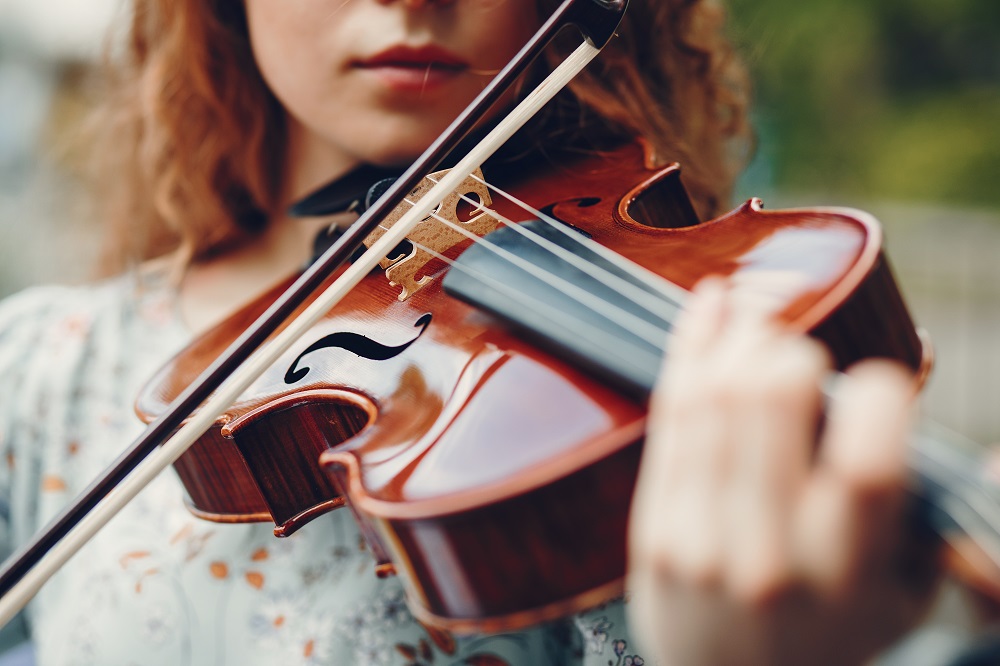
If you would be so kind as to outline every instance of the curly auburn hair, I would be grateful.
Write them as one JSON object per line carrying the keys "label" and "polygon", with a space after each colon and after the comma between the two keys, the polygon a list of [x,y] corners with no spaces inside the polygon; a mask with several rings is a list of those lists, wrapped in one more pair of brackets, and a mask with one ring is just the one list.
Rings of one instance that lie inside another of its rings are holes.
{"label": "curly auburn hair", "polygon": [[[214,253],[259,231],[278,205],[281,159],[286,133],[283,110],[262,79],[251,52],[243,3],[230,0],[134,0],[126,42],[107,64],[109,86],[95,117],[99,143],[94,166],[100,205],[110,226],[106,264],[116,268],[178,250],[183,262]],[[570,87],[571,108],[581,129],[597,124],[619,135],[644,137],[664,161],[680,161],[685,167],[685,181],[702,216],[715,216],[728,204],[733,182],[744,165],[747,142],[747,76],[724,33],[725,13],[720,0],[632,0],[616,39]],[[569,43],[551,48],[549,66],[568,53]],[[538,0],[541,15],[549,15],[562,0]]]}

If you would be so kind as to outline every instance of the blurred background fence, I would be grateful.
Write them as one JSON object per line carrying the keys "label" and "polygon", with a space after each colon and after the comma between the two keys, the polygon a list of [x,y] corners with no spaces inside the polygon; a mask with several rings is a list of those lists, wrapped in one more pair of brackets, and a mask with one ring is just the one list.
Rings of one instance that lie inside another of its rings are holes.
{"label": "blurred background fence", "polygon": [[[926,397],[928,414],[982,441],[1000,441],[1000,186],[1000,1],[976,0],[729,0],[732,34],[755,80],[754,120],[760,138],[756,157],[740,185],[738,198],[762,196],[770,209],[798,205],[848,205],[873,211],[887,227],[888,251],[915,316],[936,341],[938,364]],[[93,273],[100,224],[75,207],[78,184],[71,165],[72,135],[85,104],[85,75],[102,48],[102,34],[122,0],[0,0],[0,296],[40,281],[80,281]]]}

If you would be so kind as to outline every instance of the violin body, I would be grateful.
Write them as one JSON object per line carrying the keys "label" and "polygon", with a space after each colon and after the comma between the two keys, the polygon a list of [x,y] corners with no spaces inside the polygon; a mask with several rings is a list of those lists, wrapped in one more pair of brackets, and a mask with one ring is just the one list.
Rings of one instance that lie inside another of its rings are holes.
{"label": "violin body", "polygon": [[[404,299],[382,271],[375,271],[267,373],[175,464],[196,515],[219,521],[274,520],[277,535],[287,535],[318,514],[347,503],[355,513],[383,574],[393,571],[403,578],[412,611],[422,620],[459,631],[490,631],[522,627],[589,607],[622,593],[627,517],[640,457],[645,423],[645,401],[624,392],[475,307],[445,294],[440,283],[449,266],[435,259],[423,267],[424,285]],[[788,326],[824,340],[840,368],[872,355],[898,359],[925,376],[931,356],[913,326],[882,253],[879,227],[868,215],[841,209],[764,212],[756,200],[719,219],[699,223],[680,185],[677,167],[652,168],[639,145],[557,164],[538,163],[500,185],[530,205],[589,235],[597,243],[687,290],[705,275],[720,274],[757,296]],[[199,339],[154,377],[136,402],[139,416],[150,422],[280,291],[280,286]],[[490,208],[517,222],[536,217],[497,197]],[[468,242],[449,248],[448,256],[458,257]]]}

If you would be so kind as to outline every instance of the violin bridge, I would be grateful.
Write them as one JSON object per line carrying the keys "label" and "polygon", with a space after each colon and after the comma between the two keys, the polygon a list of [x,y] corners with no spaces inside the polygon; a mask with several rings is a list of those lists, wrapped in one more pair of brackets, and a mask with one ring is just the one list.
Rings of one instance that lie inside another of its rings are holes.
{"label": "violin bridge", "polygon": [[[459,229],[481,237],[498,228],[501,223],[487,208],[493,203],[481,171],[477,168],[455,191],[448,195],[430,215],[419,223],[407,236],[412,246],[408,254],[383,258],[379,265],[383,268],[390,283],[401,288],[399,300],[403,302],[431,281],[430,277],[422,273],[427,263],[436,257],[432,252],[443,254],[460,242],[468,240],[468,236]],[[370,247],[410,209],[411,205],[425,195],[447,171],[442,171],[429,175],[410,193],[405,201],[386,217],[381,226],[368,236],[364,244]],[[470,207],[469,200],[478,202],[479,213],[464,221],[459,216],[459,207]]]}

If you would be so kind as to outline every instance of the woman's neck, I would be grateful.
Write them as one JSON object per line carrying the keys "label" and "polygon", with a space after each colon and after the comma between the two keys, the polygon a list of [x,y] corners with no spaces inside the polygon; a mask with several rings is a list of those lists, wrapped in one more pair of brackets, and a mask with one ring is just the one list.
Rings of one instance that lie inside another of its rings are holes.
{"label": "woman's neck", "polygon": [[280,208],[283,212],[293,203],[327,183],[347,173],[361,164],[360,159],[329,142],[309,129],[293,118],[288,117],[288,137],[286,153],[284,160],[285,166],[279,200],[282,204]]}
{"label": "woman's neck", "polygon": [[311,257],[314,240],[321,229],[332,224],[348,224],[355,218],[351,213],[332,217],[295,219],[285,213],[290,204],[329,181],[358,166],[358,160],[321,140],[293,119],[289,119],[288,147],[284,162],[286,167],[277,210],[271,217],[264,232],[214,257],[195,263],[187,270],[180,289],[180,311],[183,321],[192,332],[200,334],[279,281],[300,270]]}

